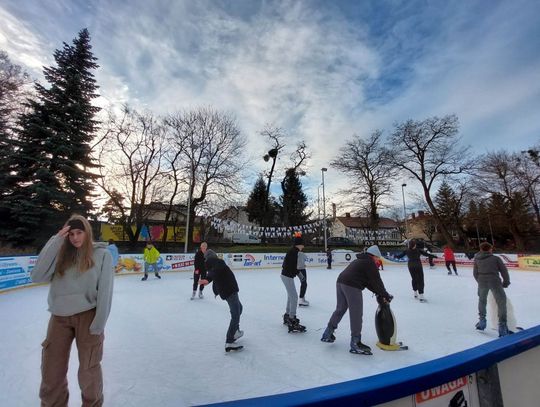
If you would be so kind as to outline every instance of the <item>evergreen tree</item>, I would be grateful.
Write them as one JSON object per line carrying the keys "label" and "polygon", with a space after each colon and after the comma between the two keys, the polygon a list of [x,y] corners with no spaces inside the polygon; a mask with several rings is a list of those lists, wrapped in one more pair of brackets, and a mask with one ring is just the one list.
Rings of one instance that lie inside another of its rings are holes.
{"label": "evergreen tree", "polygon": [[268,214],[265,213],[266,201],[267,200],[266,193],[266,185],[263,179],[262,175],[260,175],[256,182],[252,191],[248,199],[246,206],[246,210],[248,214],[248,218],[250,222],[255,222],[259,225],[263,225],[265,219],[267,219]]}
{"label": "evergreen tree", "polygon": [[10,203],[8,201],[13,191],[13,180],[11,176],[14,170],[14,162],[12,158],[15,151],[15,147],[16,133],[15,133],[17,117],[21,110],[24,97],[25,87],[29,82],[29,77],[20,66],[12,63],[6,52],[0,50],[0,219],[3,219],[0,223],[0,236],[6,225],[4,222],[8,220]]}
{"label": "evergreen tree", "polygon": [[302,189],[302,185],[297,172],[292,168],[286,171],[285,177],[281,184],[283,193],[280,199],[282,210],[282,220],[284,226],[292,226],[304,224],[309,216],[305,214],[305,210],[308,205],[308,201],[306,196]]}
{"label": "evergreen tree", "polygon": [[457,221],[458,211],[458,205],[457,198],[455,193],[448,183],[445,180],[441,185],[434,199],[435,205],[439,213],[441,220],[445,225],[449,229],[455,229]]}
{"label": "evergreen tree", "polygon": [[57,228],[59,220],[75,212],[86,216],[93,207],[91,200],[95,175],[91,173],[91,169],[97,166],[91,158],[91,143],[98,125],[94,118],[99,108],[92,105],[92,100],[98,96],[96,92],[98,87],[91,71],[97,68],[96,60],[91,51],[89,30],[82,29],[72,45],[64,43],[62,49],[54,51],[56,66],[44,67],[44,76],[51,87],[47,88],[39,84],[35,84],[36,99],[27,101],[28,112],[21,116],[16,152],[13,156],[15,161],[16,169],[14,180],[16,184],[12,198],[12,208],[10,216],[12,228],[8,238],[19,244],[28,243],[37,238],[38,245],[43,237],[35,234],[40,231],[47,235]]}

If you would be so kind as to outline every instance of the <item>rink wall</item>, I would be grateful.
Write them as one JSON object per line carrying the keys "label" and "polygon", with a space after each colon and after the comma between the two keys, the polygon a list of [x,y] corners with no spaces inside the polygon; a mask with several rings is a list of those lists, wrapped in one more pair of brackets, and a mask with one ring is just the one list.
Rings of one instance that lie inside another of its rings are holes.
{"label": "rink wall", "polygon": [[[11,289],[31,285],[30,273],[37,259],[37,256],[14,256],[10,257],[0,257],[0,292]],[[285,253],[246,253],[223,253],[219,254],[233,270],[244,269],[255,271],[259,269],[281,267]],[[194,253],[166,253],[161,255],[158,264],[162,272],[179,271],[192,271],[194,262]],[[497,254],[509,268],[515,268],[540,271],[540,256],[534,255]],[[123,274],[138,273],[144,271],[144,262],[142,254],[122,254],[115,270],[117,274]],[[346,265],[355,259],[355,252],[343,250],[333,250],[332,265],[340,267]],[[306,253],[307,257],[306,262],[306,267],[324,267],[327,263],[326,253]],[[455,253],[457,265],[472,266],[473,261],[462,253]],[[407,259],[396,259],[389,253],[385,253],[383,262],[387,264],[399,264],[406,263]],[[444,265],[444,260],[441,253],[433,253],[439,257],[434,259],[436,264]]]}
{"label": "rink wall", "polygon": [[364,378],[316,388],[283,394],[212,404],[211,406],[364,406],[405,407],[463,407],[538,406],[540,398],[540,387],[537,382],[540,375],[540,326],[528,329],[455,354],[416,365]]}

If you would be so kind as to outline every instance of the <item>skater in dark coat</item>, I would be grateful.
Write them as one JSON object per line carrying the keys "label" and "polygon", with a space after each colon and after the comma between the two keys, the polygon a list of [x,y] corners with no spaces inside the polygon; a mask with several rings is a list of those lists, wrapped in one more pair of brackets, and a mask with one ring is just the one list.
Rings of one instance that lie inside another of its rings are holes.
{"label": "skater in dark coat", "polygon": [[327,258],[327,269],[331,269],[332,261],[332,252],[330,248],[328,248],[326,252]]}
{"label": "skater in dark coat", "polygon": [[430,254],[423,250],[417,248],[415,239],[411,239],[408,243],[408,248],[404,251],[396,256],[396,258],[402,258],[407,255],[408,261],[408,267],[412,280],[412,288],[414,292],[414,298],[418,299],[422,302],[425,302],[424,291],[424,278],[423,267],[419,256],[424,256],[429,258]]}
{"label": "skater in dark coat", "polygon": [[492,254],[493,246],[489,243],[485,242],[480,245],[480,252],[474,257],[473,275],[478,284],[478,294],[479,300],[478,305],[479,317],[479,321],[476,325],[476,329],[483,330],[486,328],[486,308],[488,292],[491,291],[497,304],[498,312],[499,332],[499,336],[505,336],[512,332],[508,330],[507,321],[507,299],[504,289],[510,285],[510,279],[508,271],[502,260],[497,256]]}
{"label": "skater in dark coat", "polygon": [[206,267],[205,263],[204,254],[207,250],[207,242],[202,242],[194,257],[194,263],[193,286],[193,290],[191,300],[195,299],[197,291],[197,288],[199,288],[199,297],[200,299],[204,298],[203,293],[204,285],[199,285],[199,279],[206,279]]}
{"label": "skater in dark coat", "polygon": [[301,325],[299,320],[296,316],[296,312],[298,304],[298,295],[295,284],[294,279],[297,275],[301,282],[306,278],[298,268],[298,261],[299,253],[304,247],[304,242],[301,236],[294,236],[293,245],[286,254],[282,266],[281,278],[287,293],[287,300],[285,312],[283,316],[283,323],[289,326],[289,332],[301,332],[305,331],[305,327]]}
{"label": "skater in dark coat", "polygon": [[321,339],[324,342],[334,342],[335,338],[334,333],[346,311],[349,310],[351,332],[350,353],[371,354],[371,348],[361,342],[361,338],[363,315],[363,297],[362,290],[366,288],[375,293],[380,301],[389,303],[393,298],[386,290],[375,262],[375,258],[381,258],[379,247],[375,245],[368,248],[365,253],[358,254],[357,259],[350,263],[339,275],[337,279],[336,286],[337,306],[330,319]]}
{"label": "skater in dark coat", "polygon": [[205,251],[205,258],[207,273],[207,278],[199,280],[199,284],[206,285],[212,282],[212,287],[214,294],[219,296],[228,303],[231,315],[229,327],[227,331],[225,348],[226,352],[240,350],[244,347],[233,343],[238,339],[243,336],[243,331],[239,329],[240,318],[243,308],[238,296],[239,288],[235,277],[232,271],[223,260],[218,258],[216,254],[213,250],[209,249]]}

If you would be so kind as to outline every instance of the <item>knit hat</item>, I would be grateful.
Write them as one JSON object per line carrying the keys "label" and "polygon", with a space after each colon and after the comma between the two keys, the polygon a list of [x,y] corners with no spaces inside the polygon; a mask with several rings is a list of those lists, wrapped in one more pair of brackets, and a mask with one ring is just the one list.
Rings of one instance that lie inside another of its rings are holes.
{"label": "knit hat", "polygon": [[304,245],[304,241],[300,232],[295,232],[293,240],[293,245],[296,246],[300,245]]}
{"label": "knit hat", "polygon": [[212,250],[211,249],[207,249],[204,255],[205,260],[207,260],[211,258],[218,258],[217,254]]}
{"label": "knit hat", "polygon": [[366,251],[366,253],[380,258],[382,255],[378,246],[376,245],[371,245]]}
{"label": "knit hat", "polygon": [[82,221],[78,219],[71,219],[73,220],[69,220],[67,224],[69,225],[71,230],[76,229],[85,230],[84,225]]}

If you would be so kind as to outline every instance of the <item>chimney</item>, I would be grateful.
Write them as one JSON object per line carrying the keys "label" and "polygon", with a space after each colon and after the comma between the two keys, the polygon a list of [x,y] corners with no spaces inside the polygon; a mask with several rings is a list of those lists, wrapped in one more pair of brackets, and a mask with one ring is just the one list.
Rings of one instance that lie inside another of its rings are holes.
{"label": "chimney", "polygon": [[334,203],[332,203],[332,214],[334,221],[336,218],[336,204]]}
{"label": "chimney", "polygon": [[345,217],[350,218],[350,216],[351,216],[349,212],[347,212],[346,214],[345,212]]}

